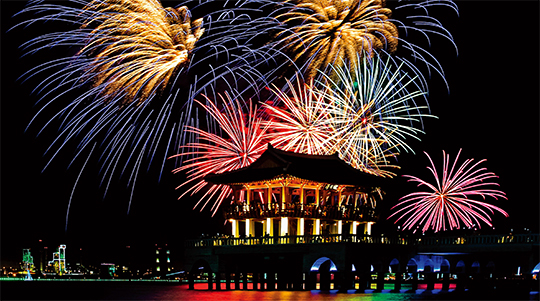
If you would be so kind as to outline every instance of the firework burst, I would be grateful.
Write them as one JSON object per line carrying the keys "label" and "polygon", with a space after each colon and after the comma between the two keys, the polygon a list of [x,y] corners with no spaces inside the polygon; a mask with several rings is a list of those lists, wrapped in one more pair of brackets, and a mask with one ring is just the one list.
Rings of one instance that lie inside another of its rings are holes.
{"label": "firework burst", "polygon": [[269,118],[273,124],[269,135],[272,145],[283,150],[306,154],[321,155],[329,154],[332,150],[330,145],[333,134],[333,128],[328,124],[332,117],[327,109],[328,105],[324,101],[324,94],[316,92],[313,87],[313,81],[309,84],[304,83],[297,77],[297,86],[287,80],[288,90],[292,96],[288,96],[285,92],[274,87],[272,91],[276,96],[282,108],[264,102],[263,106],[267,111]]}
{"label": "firework burst", "polygon": [[186,131],[193,133],[198,138],[197,142],[189,143],[181,148],[182,153],[173,157],[184,156],[192,156],[192,158],[185,160],[184,164],[172,172],[186,172],[188,180],[180,185],[177,189],[187,185],[191,186],[179,197],[181,198],[188,193],[192,195],[204,189],[205,192],[195,207],[203,203],[201,211],[211,200],[215,200],[211,210],[215,214],[223,200],[231,194],[231,188],[225,185],[212,185],[203,180],[206,175],[213,173],[221,173],[238,169],[249,165],[257,159],[267,148],[266,133],[272,123],[264,123],[257,115],[257,107],[252,105],[251,99],[248,103],[247,108],[237,99],[232,101],[228,93],[225,98],[219,95],[224,109],[220,110],[208,97],[206,105],[200,104],[217,124],[222,135],[192,127],[187,127]]}
{"label": "firework burst", "polygon": [[443,150],[443,159],[442,174],[439,174],[430,156],[426,153],[432,167],[428,167],[435,179],[435,185],[413,176],[405,175],[409,182],[416,182],[418,187],[425,186],[427,191],[411,193],[401,198],[401,202],[390,209],[402,207],[387,218],[389,219],[394,216],[399,216],[395,223],[403,219],[403,230],[410,230],[418,226],[424,232],[432,228],[435,232],[455,229],[459,229],[463,225],[470,228],[476,226],[481,227],[481,221],[492,227],[491,218],[489,213],[493,214],[494,210],[508,216],[505,211],[491,204],[470,199],[470,197],[477,197],[481,196],[484,200],[488,197],[508,199],[501,190],[485,188],[491,186],[498,186],[497,183],[486,181],[498,177],[493,173],[487,172],[485,168],[477,168],[484,160],[473,163],[473,159],[468,159],[456,170],[461,148],[450,168],[450,157]]}
{"label": "firework burst", "polygon": [[357,54],[361,53],[371,56],[379,49],[385,49],[390,53],[396,51],[398,31],[396,26],[387,20],[391,15],[391,10],[384,7],[384,0],[324,0],[320,1],[308,0],[299,0],[291,10],[276,17],[285,25],[286,29],[278,33],[286,51],[292,54],[293,60],[300,65],[308,64],[307,75],[309,79],[316,75],[318,69],[324,70],[331,64],[342,64],[348,61],[353,65],[357,63]]}
{"label": "firework burst", "polygon": [[190,13],[186,5],[178,8],[163,8],[159,2],[150,0],[122,1],[109,1],[92,1],[82,9],[92,14],[85,19],[81,28],[91,27],[92,23],[98,23],[90,32],[85,45],[78,55],[94,57],[87,67],[86,74],[93,77],[97,75],[93,85],[100,88],[100,93],[106,100],[123,99],[119,104],[124,105],[133,101],[141,103],[151,95],[167,86],[175,74],[180,72],[189,62],[190,56],[197,42],[204,33],[203,18],[191,21]]}
{"label": "firework burst", "polygon": [[329,104],[329,110],[332,117],[330,123],[333,128],[334,149],[338,152],[343,159],[357,169],[383,176],[390,176],[395,175],[378,167],[388,165],[388,158],[395,156],[400,150],[413,151],[405,142],[406,137],[418,139],[417,134],[424,132],[414,126],[421,122],[423,117],[434,117],[422,111],[429,110],[428,106],[420,106],[416,104],[416,98],[425,98],[425,94],[415,82],[415,78],[411,78],[401,70],[401,66],[394,68],[389,61],[383,61],[378,57],[371,59],[365,57],[351,70],[343,66],[334,67],[334,71],[337,76],[336,81],[326,76],[323,87],[327,90],[324,93],[325,102]]}

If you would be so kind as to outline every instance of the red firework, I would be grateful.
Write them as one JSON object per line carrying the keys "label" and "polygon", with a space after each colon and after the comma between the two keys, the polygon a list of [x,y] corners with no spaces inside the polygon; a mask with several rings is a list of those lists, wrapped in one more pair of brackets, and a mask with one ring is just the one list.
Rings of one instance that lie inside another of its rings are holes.
{"label": "red firework", "polygon": [[[256,116],[258,108],[253,106],[250,99],[246,107],[241,105],[238,99],[232,100],[227,93],[225,98],[220,94],[223,106],[222,111],[207,97],[207,105],[198,102],[207,112],[209,116],[214,119],[222,133],[222,136],[194,127],[186,127],[185,130],[194,134],[199,140],[181,147],[184,151],[172,157],[183,156],[192,156],[181,167],[174,169],[174,173],[185,171],[189,179],[176,188],[189,184],[193,185],[179,197],[181,198],[187,194],[194,194],[206,188],[204,194],[197,203],[195,207],[204,202],[201,211],[211,200],[215,200],[211,210],[215,214],[222,201],[230,195],[232,189],[225,185],[212,185],[203,180],[206,175],[213,173],[221,173],[238,169],[249,165],[253,162],[266,150],[267,146],[265,139],[269,123],[262,124],[262,120]],[[245,108],[248,112],[244,113]]]}

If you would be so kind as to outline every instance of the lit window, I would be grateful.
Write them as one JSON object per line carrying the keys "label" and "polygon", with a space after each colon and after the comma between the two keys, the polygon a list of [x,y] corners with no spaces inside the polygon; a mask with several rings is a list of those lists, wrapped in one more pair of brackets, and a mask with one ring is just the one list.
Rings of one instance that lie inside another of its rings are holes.
{"label": "lit window", "polygon": [[170,263],[170,258],[167,258],[167,262]]}
{"label": "lit window", "polygon": [[156,250],[156,254],[159,254],[159,250]]}
{"label": "lit window", "polygon": [[158,272],[160,271],[160,267],[158,266],[156,269],[157,273]]}
{"label": "lit window", "polygon": [[159,263],[159,258],[156,258],[156,263]]}
{"label": "lit window", "polygon": [[170,251],[168,250],[167,249],[166,254],[170,254]]}

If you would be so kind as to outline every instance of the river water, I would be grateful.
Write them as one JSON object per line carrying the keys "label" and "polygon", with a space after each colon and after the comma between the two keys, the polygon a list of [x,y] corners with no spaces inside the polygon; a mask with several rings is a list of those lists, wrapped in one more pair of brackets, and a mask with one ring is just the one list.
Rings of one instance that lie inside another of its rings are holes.
{"label": "river water", "polygon": [[435,300],[538,300],[538,295],[517,295],[510,292],[506,294],[496,293],[485,293],[467,294],[467,292],[458,294],[454,292],[442,293],[437,290],[430,292],[418,290],[416,294],[408,293],[391,293],[386,291],[375,293],[368,291],[360,294],[353,291],[346,293],[311,291],[213,291],[202,290],[206,286],[201,284],[196,286],[196,290],[188,290],[186,284],[148,283],[124,282],[87,282],[79,281],[59,282],[37,281],[1,281],[0,285],[1,291],[0,300],[162,300],[195,301],[203,300],[224,301],[257,300],[312,301],[366,301],[370,300],[379,301]]}

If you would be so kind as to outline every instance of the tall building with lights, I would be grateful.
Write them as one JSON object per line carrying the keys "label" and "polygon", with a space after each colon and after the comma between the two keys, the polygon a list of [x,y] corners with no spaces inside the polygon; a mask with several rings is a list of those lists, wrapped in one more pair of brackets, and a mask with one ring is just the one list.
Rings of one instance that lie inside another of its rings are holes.
{"label": "tall building with lights", "polygon": [[58,276],[61,276],[66,274],[66,245],[61,245],[57,248],[57,252],[53,252],[53,260],[48,263],[53,266],[55,271]]}
{"label": "tall building with lights", "polygon": [[155,244],[155,254],[154,267],[154,271],[153,275],[158,277],[162,277],[172,272],[171,254],[169,244]]}

